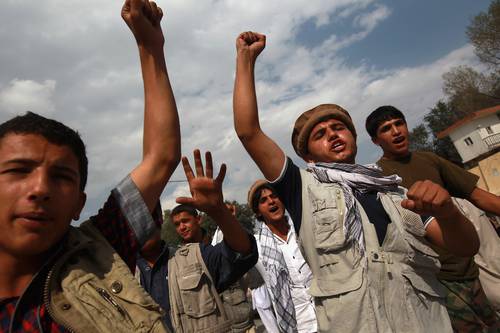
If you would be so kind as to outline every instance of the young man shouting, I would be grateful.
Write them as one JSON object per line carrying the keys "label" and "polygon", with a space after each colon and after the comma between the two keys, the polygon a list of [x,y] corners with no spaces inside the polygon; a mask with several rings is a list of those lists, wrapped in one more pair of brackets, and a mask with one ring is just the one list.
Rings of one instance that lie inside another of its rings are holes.
{"label": "young man shouting", "polygon": [[[367,117],[365,126],[374,143],[382,148],[384,154],[377,163],[382,168],[384,175],[397,174],[402,178],[402,186],[410,188],[415,182],[429,180],[445,188],[452,196],[468,200],[479,208],[498,215],[500,211],[500,197],[478,188],[477,183],[479,177],[432,153],[420,151],[410,152],[409,147],[409,133],[405,118],[402,112],[393,106],[381,106],[375,110]],[[439,254],[442,267],[438,275],[439,280],[447,287],[446,305],[454,330],[461,332],[465,331],[486,332],[490,330],[500,329],[500,324],[494,310],[486,297],[479,279],[479,269],[472,256],[466,257],[456,256],[438,247],[434,247],[435,251]],[[495,261],[500,253],[490,252],[498,242],[498,238],[495,232],[489,234],[481,232],[488,237],[481,239],[481,248],[490,250],[486,253],[481,252],[483,261],[492,262],[486,269],[487,274],[497,281],[491,286],[492,296],[497,294],[498,281],[494,273]],[[491,227],[487,218],[474,221],[479,230]],[[464,203],[460,205],[463,212],[476,210],[470,203]]]}
{"label": "young man shouting", "polygon": [[77,228],[70,226],[71,220],[78,219],[86,198],[84,191],[87,179],[87,159],[84,145],[77,132],[58,122],[32,113],[16,117],[0,125],[0,246],[0,332],[136,332],[141,331],[164,332],[160,309],[134,280],[130,270],[135,267],[136,254],[156,226],[151,215],[157,205],[160,194],[177,165],[180,157],[180,140],[177,110],[168,78],[163,51],[164,40],[160,25],[162,11],[151,1],[127,0],[122,9],[122,16],[134,35],[138,46],[144,83],[145,98],[143,159],[141,163],[115,188],[98,214]]}
{"label": "young man shouting", "polygon": [[265,36],[247,31],[237,38],[237,69],[234,96],[235,129],[245,148],[268,180],[273,184],[291,216],[307,261],[314,276],[308,292],[315,298],[319,332],[450,332],[451,327],[446,310],[442,303],[444,294],[435,274],[439,269],[439,261],[428,243],[434,243],[460,255],[473,255],[479,246],[476,232],[468,220],[454,206],[448,193],[441,187],[431,182],[421,182],[414,185],[405,198],[396,177],[383,177],[378,169],[355,164],[356,150],[356,132],[349,114],[342,108],[333,104],[323,104],[301,114],[295,124],[292,134],[292,144],[297,154],[308,163],[308,170],[300,170],[260,128],[255,94],[254,67],[256,59],[265,46]]}
{"label": "young man shouting", "polygon": [[[317,324],[316,315],[312,298],[306,291],[311,285],[312,274],[310,269],[303,257],[297,242],[297,236],[294,229],[293,224],[285,213],[284,206],[273,187],[266,180],[257,180],[251,187],[248,194],[248,204],[255,214],[257,219],[254,233],[259,251],[259,259],[255,267],[263,278],[272,305],[273,315],[275,323],[265,325],[273,328],[278,326],[278,332],[288,332],[311,333],[317,331]],[[263,315],[261,319],[269,318],[269,315]]]}

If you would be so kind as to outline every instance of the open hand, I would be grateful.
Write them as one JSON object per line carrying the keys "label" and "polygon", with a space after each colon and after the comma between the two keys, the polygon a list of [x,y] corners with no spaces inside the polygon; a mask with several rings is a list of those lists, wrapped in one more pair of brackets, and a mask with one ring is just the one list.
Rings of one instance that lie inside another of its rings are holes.
{"label": "open hand", "polygon": [[180,204],[188,204],[210,215],[214,211],[222,209],[226,209],[223,201],[222,186],[226,171],[226,165],[222,163],[219,173],[215,179],[213,177],[213,166],[211,153],[207,151],[205,154],[206,166],[204,170],[201,159],[200,152],[197,148],[194,152],[194,161],[196,173],[196,177],[185,155],[182,159],[183,166],[188,182],[192,198],[184,197],[180,197],[176,199],[176,202]]}
{"label": "open hand", "polygon": [[437,218],[442,218],[446,219],[453,215],[457,211],[447,190],[429,180],[418,181],[412,185],[407,194],[407,198],[401,202],[401,206],[406,209],[408,209],[418,214],[423,215],[433,216]]}
{"label": "open hand", "polygon": [[252,60],[255,60],[265,47],[266,43],[266,36],[255,32],[248,31],[246,32],[240,33],[236,41],[236,47],[238,52],[248,52]]}
{"label": "open hand", "polygon": [[155,2],[146,0],[126,0],[121,11],[121,15],[124,20],[134,35],[136,40],[139,45],[143,45],[147,47],[157,46],[159,45],[163,46],[164,38],[160,24],[163,14],[161,8],[157,6]]}

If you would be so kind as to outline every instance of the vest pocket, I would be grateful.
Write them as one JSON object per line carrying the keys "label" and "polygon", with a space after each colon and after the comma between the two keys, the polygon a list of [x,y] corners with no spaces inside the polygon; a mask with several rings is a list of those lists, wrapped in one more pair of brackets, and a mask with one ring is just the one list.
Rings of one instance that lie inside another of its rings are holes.
{"label": "vest pocket", "polygon": [[212,313],[216,310],[216,305],[214,297],[210,291],[210,283],[208,277],[203,272],[199,264],[191,265],[186,267],[180,272],[181,274],[177,277],[184,311],[187,315],[196,318],[200,318],[208,315]]}
{"label": "vest pocket", "polygon": [[433,273],[425,273],[413,271],[403,271],[402,274],[409,282],[413,288],[426,294],[434,297],[445,298],[445,293],[444,288],[439,282]]}
{"label": "vest pocket", "polygon": [[228,303],[232,305],[237,305],[245,301],[246,300],[246,296],[241,288],[230,286],[228,289],[221,294],[223,301]]}

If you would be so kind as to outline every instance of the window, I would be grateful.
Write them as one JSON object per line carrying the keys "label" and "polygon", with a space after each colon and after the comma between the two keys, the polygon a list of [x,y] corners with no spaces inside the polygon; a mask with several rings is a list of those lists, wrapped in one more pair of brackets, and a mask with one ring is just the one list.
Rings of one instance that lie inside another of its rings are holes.
{"label": "window", "polygon": [[465,144],[468,146],[473,145],[473,142],[471,138],[469,137],[468,137],[464,139]]}
{"label": "window", "polygon": [[493,134],[493,129],[492,131],[491,126],[486,126],[488,127],[485,127],[487,134]]}

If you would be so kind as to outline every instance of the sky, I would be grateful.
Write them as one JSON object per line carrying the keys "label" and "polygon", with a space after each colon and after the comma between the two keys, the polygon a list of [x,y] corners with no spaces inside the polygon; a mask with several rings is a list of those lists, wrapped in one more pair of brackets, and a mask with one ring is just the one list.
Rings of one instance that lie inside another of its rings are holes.
{"label": "sky", "polygon": [[[369,113],[380,105],[393,104],[405,113],[410,128],[419,124],[430,108],[443,97],[441,75],[454,66],[465,65],[481,68],[464,32],[473,16],[488,9],[489,0],[423,0],[274,0],[158,0],[164,12],[162,25],[166,40],[165,49],[168,70],[177,103],[181,125],[182,152],[191,158],[193,149],[211,150],[216,164],[227,163],[228,170],[224,184],[224,198],[245,203],[248,188],[261,174],[240,143],[233,128],[232,100],[235,66],[235,39],[240,32],[250,30],[267,34],[267,45],[256,64],[257,95],[262,129],[299,165],[305,165],[294,153],[290,140],[293,123],[300,113],[322,103],[338,103],[350,112],[358,132],[358,163],[374,163],[382,154],[371,142],[364,131],[364,120]],[[134,39],[120,16],[121,1],[82,0],[3,0],[0,15],[0,122],[29,110],[63,122],[80,133],[87,146],[89,158],[89,179],[86,191],[88,198],[81,220],[93,215],[101,206],[113,187],[139,163],[142,155],[143,92],[137,51]],[[173,208],[176,197],[189,194],[183,171],[179,165],[162,195],[161,200],[164,209]]]}

